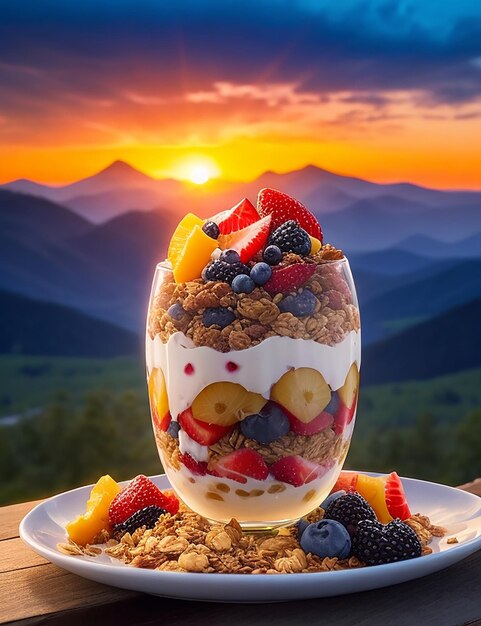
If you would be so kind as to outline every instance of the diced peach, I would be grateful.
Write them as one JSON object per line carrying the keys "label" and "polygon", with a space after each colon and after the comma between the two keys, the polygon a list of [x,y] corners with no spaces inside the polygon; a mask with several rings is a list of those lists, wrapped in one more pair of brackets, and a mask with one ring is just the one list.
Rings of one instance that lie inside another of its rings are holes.
{"label": "diced peach", "polygon": [[174,266],[174,278],[177,283],[193,280],[200,277],[203,269],[209,261],[212,253],[217,248],[217,241],[205,234],[200,226],[196,225],[191,232],[185,241],[184,246],[177,256]]}

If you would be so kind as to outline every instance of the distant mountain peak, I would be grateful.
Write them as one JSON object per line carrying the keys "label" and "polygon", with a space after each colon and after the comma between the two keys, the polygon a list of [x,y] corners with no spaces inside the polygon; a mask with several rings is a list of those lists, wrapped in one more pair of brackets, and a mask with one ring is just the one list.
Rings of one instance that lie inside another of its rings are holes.
{"label": "distant mountain peak", "polygon": [[115,160],[109,165],[93,176],[103,176],[107,175],[112,176],[132,177],[141,178],[151,178],[147,175],[126,162],[121,160]]}

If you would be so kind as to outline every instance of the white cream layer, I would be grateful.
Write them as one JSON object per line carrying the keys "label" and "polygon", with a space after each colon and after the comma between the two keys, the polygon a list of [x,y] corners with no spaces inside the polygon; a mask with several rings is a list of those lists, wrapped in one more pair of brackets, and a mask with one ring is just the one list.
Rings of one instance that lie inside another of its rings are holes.
{"label": "white cream layer", "polygon": [[[172,418],[175,420],[180,413],[192,405],[193,399],[209,384],[222,381],[236,382],[243,385],[247,390],[261,394],[268,400],[272,385],[277,382],[282,375],[292,368],[308,367],[318,370],[333,390],[341,388],[352,364],[356,363],[359,369],[361,356],[360,349],[360,333],[351,331],[343,341],[333,346],[328,346],[315,341],[278,336],[268,338],[256,346],[242,350],[223,353],[209,347],[196,347],[190,339],[180,332],[174,333],[164,345],[158,335],[152,340],[148,336],[146,343],[146,361],[149,372],[155,367],[162,369],[166,384]],[[227,365],[230,361],[239,367],[233,371],[229,371]],[[188,364],[194,369],[191,374],[184,373]]]}

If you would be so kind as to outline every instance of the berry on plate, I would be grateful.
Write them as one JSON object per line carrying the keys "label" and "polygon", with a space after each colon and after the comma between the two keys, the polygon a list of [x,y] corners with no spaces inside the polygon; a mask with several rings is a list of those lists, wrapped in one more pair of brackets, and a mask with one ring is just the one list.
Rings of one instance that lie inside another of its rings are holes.
{"label": "berry on plate", "polygon": [[351,536],[356,532],[358,524],[362,520],[368,520],[377,521],[376,514],[369,504],[359,493],[351,492],[334,500],[327,508],[324,515],[324,519],[332,519],[344,525]]}
{"label": "berry on plate", "polygon": [[264,480],[268,477],[269,470],[262,456],[255,450],[248,448],[241,448],[221,457],[211,466],[210,473],[219,477],[229,478],[242,483],[246,483],[248,477],[260,480]]}
{"label": "berry on plate", "polygon": [[337,491],[333,492],[319,505],[322,509],[326,510],[330,504],[336,500],[340,497],[346,495],[346,491],[342,490]]}
{"label": "berry on plate", "polygon": [[422,552],[422,547],[418,537],[412,528],[398,519],[391,521],[386,526],[374,520],[365,519],[358,522],[357,531],[352,542],[352,554],[367,565],[376,565],[390,563],[420,557]]}
{"label": "berry on plate", "polygon": [[269,215],[237,231],[226,234],[220,235],[218,240],[219,246],[222,250],[229,249],[235,250],[240,255],[240,260],[244,263],[248,261],[265,246],[269,233],[271,218]]}
{"label": "berry on plate", "polygon": [[280,301],[278,306],[281,312],[288,312],[297,317],[304,317],[313,315],[319,302],[315,295],[308,289],[304,289],[303,291],[294,295],[288,295]]}
{"label": "berry on plate", "polygon": [[322,241],[322,233],[321,228],[317,220],[311,212],[301,203],[287,194],[270,188],[264,188],[259,191],[257,202],[257,208],[258,212],[262,217],[268,215],[272,215],[272,221],[271,228],[275,228],[280,225],[289,220],[294,220],[311,235]]}
{"label": "berry on plate", "polygon": [[341,524],[333,520],[327,519],[323,519],[309,525],[303,532],[300,540],[300,544],[303,550],[307,553],[311,553],[321,558],[327,557],[332,558],[336,557],[343,560],[349,556],[351,549],[351,538],[345,527]]}
{"label": "berry on plate", "polygon": [[264,445],[269,444],[277,439],[284,436],[289,432],[290,426],[289,420],[285,411],[278,405],[274,402],[270,401],[258,413],[247,416],[240,424],[240,429],[242,433],[246,438],[254,440]]}
{"label": "berry on plate", "polygon": [[292,369],[285,373],[274,385],[271,392],[271,399],[277,402],[295,417],[302,422],[309,423],[321,414],[329,403],[331,396],[331,391],[324,378],[316,369],[303,367],[305,368]]}
{"label": "berry on plate", "polygon": [[180,427],[184,430],[191,439],[202,445],[209,446],[218,441],[231,430],[231,426],[225,426],[196,419],[193,414],[191,408],[188,408],[179,415],[178,419]]}
{"label": "berry on plate", "polygon": [[228,234],[232,232],[240,230],[253,223],[259,220],[261,216],[257,213],[256,209],[248,199],[244,197],[239,203],[229,210],[223,211],[213,216],[209,221],[215,222],[219,228],[220,234]]}
{"label": "berry on plate", "polygon": [[209,385],[202,390],[195,398],[192,405],[192,412],[195,419],[208,423],[209,425],[230,426],[242,420],[247,416],[259,412],[266,403],[266,399],[262,395],[248,391],[241,384],[230,382],[216,382]]}
{"label": "berry on plate", "polygon": [[392,472],[387,478],[385,484],[385,498],[388,511],[393,518],[398,518],[404,521],[412,516],[407,501],[406,495],[400,478],[396,472]]}
{"label": "berry on plate", "polygon": [[265,283],[263,287],[269,294],[274,295],[278,293],[287,293],[296,290],[308,280],[316,272],[316,264],[312,263],[299,263],[284,267],[280,267],[273,270],[271,278]]}
{"label": "berry on plate", "polygon": [[269,244],[278,246],[282,252],[291,252],[303,256],[309,255],[311,251],[311,240],[309,235],[295,220],[289,220],[277,227],[271,234],[269,238]]}
{"label": "berry on plate", "polygon": [[276,480],[290,484],[296,487],[301,486],[310,482],[321,476],[327,472],[330,467],[318,464],[307,460],[298,455],[293,455],[284,457],[273,464],[270,468],[270,470]]}
{"label": "berry on plate", "polygon": [[177,498],[166,495],[145,475],[138,475],[123,489],[116,496],[111,503],[108,513],[109,521],[112,526],[123,523],[132,515],[136,512],[150,505],[155,505],[160,507],[173,515],[178,511],[179,503]]}
{"label": "berry on plate", "polygon": [[128,518],[123,523],[115,525],[113,531],[118,535],[123,535],[127,532],[131,534],[143,526],[147,529],[153,528],[161,515],[166,513],[166,510],[156,505],[150,505],[136,512]]}

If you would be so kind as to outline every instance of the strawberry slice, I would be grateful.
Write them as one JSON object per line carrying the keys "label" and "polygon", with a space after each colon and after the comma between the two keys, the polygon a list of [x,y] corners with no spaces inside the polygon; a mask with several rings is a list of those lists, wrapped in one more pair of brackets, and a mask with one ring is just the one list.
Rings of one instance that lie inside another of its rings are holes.
{"label": "strawberry slice", "polygon": [[344,403],[340,403],[339,409],[334,416],[334,422],[333,429],[338,435],[343,433],[347,425],[351,423],[356,409],[356,403],[354,402],[351,408],[347,407]]}
{"label": "strawberry slice", "polygon": [[331,414],[324,411],[321,413],[308,423],[304,423],[289,412],[283,409],[287,414],[290,422],[290,429],[295,433],[301,435],[313,435],[323,430],[328,427],[332,426],[334,418]]}
{"label": "strawberry slice", "polygon": [[271,216],[269,215],[259,220],[238,231],[219,236],[218,240],[220,249],[235,249],[239,254],[241,262],[245,263],[251,259],[255,254],[265,246],[269,233],[271,220]]}
{"label": "strawberry slice", "polygon": [[245,198],[232,208],[218,213],[209,219],[209,221],[214,221],[219,227],[220,234],[228,234],[241,229],[255,222],[260,220],[260,216],[250,201],[246,198]]}
{"label": "strawberry slice", "polygon": [[180,453],[179,458],[180,462],[184,464],[193,474],[200,475],[205,475],[207,471],[207,463],[195,460],[190,454],[186,453]]}
{"label": "strawberry slice", "polygon": [[385,485],[385,497],[386,505],[390,515],[394,518],[398,518],[404,521],[412,516],[407,501],[406,495],[400,478],[396,472],[392,472],[387,478]]}
{"label": "strawberry slice", "polygon": [[165,494],[145,475],[138,475],[121,491],[117,495],[113,500],[109,509],[109,521],[112,526],[123,522],[137,511],[151,505],[156,505],[167,511],[173,515],[178,511],[179,506],[179,502],[175,495]]}
{"label": "strawberry slice", "polygon": [[318,239],[322,242],[322,230],[315,216],[301,203],[287,194],[270,188],[264,188],[259,191],[257,202],[257,210],[261,217],[268,215],[272,216],[271,228],[274,229],[289,220],[294,220],[305,230],[312,236]]}
{"label": "strawberry slice", "polygon": [[268,477],[269,470],[264,460],[260,454],[254,450],[249,448],[241,448],[220,458],[211,469],[209,472],[215,476],[227,478],[243,483],[247,482],[247,476],[258,480],[264,480]]}
{"label": "strawberry slice", "polygon": [[277,293],[287,293],[296,290],[308,280],[316,272],[316,266],[314,263],[310,264],[304,263],[300,263],[274,269],[270,279],[262,286],[269,294],[273,295]]}
{"label": "strawberry slice", "polygon": [[159,428],[163,431],[167,431],[171,421],[171,416],[170,411],[168,411],[161,420],[158,421]]}
{"label": "strawberry slice", "polygon": [[227,427],[215,424],[210,424],[206,422],[195,419],[190,408],[179,414],[178,421],[182,429],[186,432],[188,436],[199,444],[208,446],[215,443],[232,429],[232,425]]}
{"label": "strawberry slice", "polygon": [[330,467],[326,465],[320,465],[305,459],[297,455],[284,457],[273,464],[270,468],[270,470],[276,480],[288,483],[296,487],[306,484],[325,474]]}
{"label": "strawberry slice", "polygon": [[333,493],[338,491],[343,490],[347,492],[356,491],[356,489],[358,478],[358,473],[354,472],[346,471],[341,471],[341,472],[336,482],[331,491]]}

